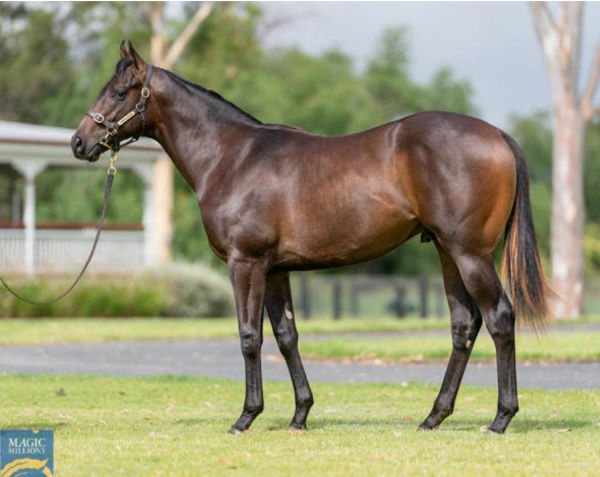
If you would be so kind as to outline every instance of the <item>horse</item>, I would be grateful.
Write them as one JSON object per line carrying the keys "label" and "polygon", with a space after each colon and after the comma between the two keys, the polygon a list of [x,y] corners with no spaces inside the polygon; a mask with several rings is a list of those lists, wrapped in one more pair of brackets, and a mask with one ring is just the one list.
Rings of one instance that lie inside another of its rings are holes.
{"label": "horse", "polygon": [[[290,272],[343,266],[370,260],[392,250],[417,234],[434,244],[439,255],[451,319],[452,350],[440,391],[429,414],[418,429],[434,430],[453,412],[456,395],[483,320],[495,344],[498,382],[497,413],[487,432],[503,434],[518,408],[515,350],[515,322],[517,317],[541,329],[548,315],[548,286],[541,265],[531,211],[527,165],[519,145],[504,131],[473,117],[438,111],[421,112],[362,132],[339,136],[320,136],[292,126],[263,123],[218,94],[144,61],[131,44],[122,43],[115,71],[72,137],[72,150],[76,158],[95,162],[102,153],[144,135],[159,142],[196,195],[205,231],[213,252],[227,264],[235,298],[241,347],[245,368],[245,398],[241,415],[229,430],[233,435],[247,430],[264,408],[261,368],[264,308],[268,314],[278,347],[289,369],[295,397],[295,411],[289,429],[306,429],[307,416],[314,400],[298,349],[298,337],[289,279]],[[502,269],[507,285],[506,290],[495,269],[494,253],[504,233]]]}

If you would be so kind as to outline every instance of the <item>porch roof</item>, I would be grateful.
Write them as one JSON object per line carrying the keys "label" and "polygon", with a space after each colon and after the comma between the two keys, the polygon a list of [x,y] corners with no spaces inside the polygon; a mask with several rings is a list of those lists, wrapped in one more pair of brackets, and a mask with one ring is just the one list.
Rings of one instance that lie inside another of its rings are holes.
{"label": "porch roof", "polygon": [[[6,121],[0,121],[0,163],[13,163],[20,159],[29,159],[37,161],[42,161],[48,166],[93,167],[106,167],[105,161],[100,160],[95,163],[84,161],[75,160],[72,153],[70,143],[74,130],[67,128],[63,128]],[[140,162],[151,163],[157,160],[163,152],[159,144],[151,139],[143,138],[120,151],[120,166],[126,168]]]}

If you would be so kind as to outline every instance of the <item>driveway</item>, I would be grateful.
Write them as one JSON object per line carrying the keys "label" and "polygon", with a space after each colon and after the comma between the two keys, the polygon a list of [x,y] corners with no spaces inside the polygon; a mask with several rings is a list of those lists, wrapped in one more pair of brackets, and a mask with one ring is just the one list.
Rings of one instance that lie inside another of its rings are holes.
{"label": "driveway", "polygon": [[[244,379],[244,370],[239,341],[235,339],[206,340],[197,340],[116,342],[73,344],[53,344],[6,346],[0,347],[0,370],[5,372],[66,374],[75,373],[126,376],[147,376],[163,374],[176,374]],[[400,383],[406,381],[420,381],[441,384],[445,368],[444,364],[419,364],[409,365],[364,363],[318,362],[308,360],[305,365],[309,380],[333,382],[381,382]],[[573,389],[600,389],[600,362],[589,363],[518,364],[518,381],[521,388],[527,387],[564,390]],[[273,338],[265,338],[263,349],[263,376],[264,380],[289,381],[287,367],[280,356]],[[497,386],[495,364],[471,363],[467,368],[463,382],[483,386]]]}

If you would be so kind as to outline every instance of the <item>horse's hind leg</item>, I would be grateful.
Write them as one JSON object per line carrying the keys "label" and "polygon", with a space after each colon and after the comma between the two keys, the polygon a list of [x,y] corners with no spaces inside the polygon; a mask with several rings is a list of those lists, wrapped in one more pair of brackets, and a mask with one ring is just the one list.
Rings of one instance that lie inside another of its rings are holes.
{"label": "horse's hind leg", "polygon": [[482,317],[474,301],[466,290],[456,265],[450,256],[436,243],[442,265],[444,284],[451,315],[451,329],[453,345],[452,353],[450,358],[439,394],[429,415],[418,429],[428,430],[437,428],[445,418],[452,414],[458,390],[471,352],[482,323]]}
{"label": "horse's hind leg", "polygon": [[475,255],[464,254],[454,258],[466,288],[475,301],[482,314],[489,332],[495,344],[497,361],[498,387],[498,405],[497,414],[488,431],[498,433],[503,433],[511,420],[518,410],[518,403],[516,373],[514,328],[515,324],[515,319],[512,306],[504,291],[495,269],[492,255],[483,257]]}
{"label": "horse's hind leg", "polygon": [[306,429],[306,421],[308,413],[313,403],[313,396],[303,366],[298,349],[298,337],[293,310],[289,278],[287,273],[274,276],[268,278],[265,297],[265,303],[278,346],[286,362],[294,388],[296,408],[295,413],[290,425],[290,429]]}

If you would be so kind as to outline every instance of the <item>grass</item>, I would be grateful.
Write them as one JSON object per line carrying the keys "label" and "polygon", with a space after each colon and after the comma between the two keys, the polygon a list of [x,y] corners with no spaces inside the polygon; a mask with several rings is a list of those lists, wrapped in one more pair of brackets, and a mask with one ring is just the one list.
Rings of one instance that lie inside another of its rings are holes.
{"label": "grass", "polygon": [[[0,345],[23,344],[85,342],[96,342],[122,340],[197,339],[204,338],[233,338],[238,336],[237,321],[233,318],[208,319],[172,318],[17,318],[15,319],[0,319]],[[322,318],[296,321],[301,336],[320,334],[348,334],[419,331],[440,329],[449,331],[449,319],[430,319],[410,318],[400,320],[392,318],[370,318],[333,320]],[[600,322],[599,316],[590,316],[577,320],[569,320],[563,323],[568,325]],[[265,335],[273,335],[270,326],[265,323],[264,330]]]}
{"label": "grass", "polygon": [[243,383],[229,380],[189,377],[120,378],[114,377],[0,375],[3,403],[0,413],[3,428],[55,429],[55,474],[72,476],[137,475],[167,476],[256,475],[264,476],[325,475],[521,475],[525,476],[596,475],[600,464],[600,391],[556,392],[520,389],[521,410],[503,437],[481,433],[480,428],[491,423],[495,413],[496,390],[464,385],[458,399],[455,413],[435,432],[417,433],[415,428],[428,412],[437,392],[437,386],[411,383],[401,385],[377,384],[338,384],[316,383],[313,387],[316,403],[309,417],[309,432],[290,432],[286,429],[293,412],[293,393],[289,384],[265,382],[265,411],[254,424],[251,431],[240,436],[227,435],[226,431],[238,416],[243,398]]}
{"label": "grass", "polygon": [[[97,342],[119,340],[191,339],[200,338],[215,338],[238,337],[237,321],[233,319],[177,319],[155,318],[70,318],[28,319],[0,319],[0,345],[17,344],[84,342]],[[301,334],[381,332],[390,331],[406,331],[426,329],[443,329],[449,326],[446,320],[426,320],[414,319],[400,320],[376,318],[372,319],[351,319],[335,321],[323,319],[307,320],[298,320],[298,327]],[[265,334],[272,334],[270,326],[265,324],[264,330]]]}
{"label": "grass", "polygon": [[[349,337],[315,341],[301,341],[300,350],[303,355],[324,358],[366,360],[379,359],[406,362],[445,360],[449,357],[452,347],[452,342],[449,336],[399,336],[374,339],[373,338]],[[566,332],[550,332],[544,335],[518,334],[516,339],[517,359],[522,360],[574,361],[581,360],[600,360],[600,331]],[[478,337],[473,350],[472,360],[495,360],[495,350],[493,342],[487,333]]]}

